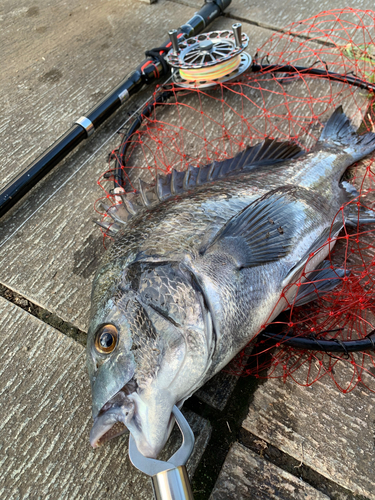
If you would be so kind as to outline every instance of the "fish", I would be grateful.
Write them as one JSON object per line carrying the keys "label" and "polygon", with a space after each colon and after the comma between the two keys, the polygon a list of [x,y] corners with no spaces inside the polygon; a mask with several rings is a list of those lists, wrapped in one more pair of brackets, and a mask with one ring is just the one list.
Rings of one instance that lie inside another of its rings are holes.
{"label": "fish", "polygon": [[358,221],[346,206],[358,193],[342,176],[348,167],[373,152],[375,148],[375,133],[358,134],[340,105],[329,118],[315,146],[308,153],[296,144],[268,138],[230,158],[213,162],[199,168],[190,165],[185,171],[158,175],[153,185],[140,180],[135,193],[117,192],[118,203],[105,209],[113,222],[102,226],[113,235],[113,242],[104,254],[93,282],[87,349],[87,366],[91,383],[93,424],[90,436],[91,445],[95,447],[129,430],[139,451],[146,457],[156,458],[165,445],[174,423],[172,410],[175,404],[179,409],[191,395],[220,370],[289,304],[302,305],[333,289],[349,271],[344,269],[332,269],[326,258],[343,226]]}

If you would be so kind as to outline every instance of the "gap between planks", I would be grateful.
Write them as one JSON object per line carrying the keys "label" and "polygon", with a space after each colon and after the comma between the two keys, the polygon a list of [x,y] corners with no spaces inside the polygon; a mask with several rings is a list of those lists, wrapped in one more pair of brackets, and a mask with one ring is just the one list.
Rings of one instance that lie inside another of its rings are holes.
{"label": "gap between planks", "polygon": [[[233,19],[233,21],[238,21],[252,25],[274,32],[283,33],[287,33],[297,38],[300,38],[304,40],[310,40],[318,44],[331,47],[337,47],[333,43],[304,35],[299,33],[291,32],[287,29],[281,28],[275,25],[258,21],[234,14],[228,12],[224,12],[222,16],[229,19]],[[166,0],[173,3],[179,4],[190,7],[200,8],[199,3],[181,0]]]}
{"label": "gap between planks", "polygon": [[87,333],[84,331],[79,329],[70,323],[63,320],[57,315],[34,303],[22,295],[12,290],[6,286],[0,283],[0,296],[12,304],[22,309],[42,322],[52,327],[68,337],[70,337],[84,347],[86,346],[87,338]]}

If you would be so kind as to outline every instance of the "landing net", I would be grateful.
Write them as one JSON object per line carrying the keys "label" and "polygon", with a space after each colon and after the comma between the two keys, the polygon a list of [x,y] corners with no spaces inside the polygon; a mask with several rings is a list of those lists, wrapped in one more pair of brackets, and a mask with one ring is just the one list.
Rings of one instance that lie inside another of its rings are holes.
{"label": "landing net", "polygon": [[[153,184],[157,175],[186,169],[188,165],[199,166],[234,156],[248,146],[254,145],[267,137],[294,141],[307,150],[315,144],[328,117],[340,104],[360,132],[375,131],[374,94],[354,84],[358,79],[370,83],[375,82],[375,12],[347,8],[322,13],[306,20],[291,24],[281,33],[276,33],[258,50],[249,49],[255,56],[255,63],[261,66],[260,71],[243,74],[238,81],[219,85],[213,89],[182,90],[172,84],[155,91],[155,103],[141,114],[141,125],[129,138],[124,130],[122,144],[109,155],[108,171],[98,180],[108,204],[121,203],[112,191],[114,180],[129,192],[136,191],[138,179]],[[335,338],[338,343],[366,338],[375,328],[375,288],[374,225],[359,225],[344,228],[337,237],[337,243],[329,256],[329,265],[350,271],[333,291],[304,306],[298,307],[291,303],[275,321],[262,325],[269,331],[289,335],[309,337],[318,341]],[[349,392],[360,383],[375,392],[375,373],[374,350],[359,352],[325,353],[318,349],[309,351],[283,346],[283,339],[275,345],[260,337],[255,352],[245,364],[246,355],[239,355],[237,370],[260,377],[294,379],[298,384],[308,386],[325,376],[331,377],[340,391]],[[370,158],[355,165],[346,172],[345,179],[350,181],[359,192],[349,204],[358,215],[364,210],[372,212],[375,206],[374,181],[374,159]],[[158,97],[167,90],[169,98],[164,102],[157,102]],[[333,72],[344,76],[341,82],[329,77]],[[120,163],[122,174],[121,182],[115,170]],[[283,65],[290,66],[289,71],[279,71]],[[110,219],[102,212],[103,222]],[[312,75],[308,68],[320,71]]]}

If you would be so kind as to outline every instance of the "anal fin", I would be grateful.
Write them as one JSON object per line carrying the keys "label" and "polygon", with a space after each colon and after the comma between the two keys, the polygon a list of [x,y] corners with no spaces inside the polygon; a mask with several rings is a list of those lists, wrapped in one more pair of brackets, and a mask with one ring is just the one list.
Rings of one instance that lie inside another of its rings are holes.
{"label": "anal fin", "polygon": [[305,283],[302,283],[294,302],[294,306],[301,306],[317,299],[336,288],[344,277],[349,275],[351,271],[346,271],[343,269],[331,269],[329,260],[323,260],[317,269],[309,274]]}
{"label": "anal fin", "polygon": [[295,282],[305,266],[311,255],[318,251],[322,247],[325,245],[329,237],[331,237],[331,239],[335,238],[342,228],[344,224],[340,221],[337,221],[330,226],[323,230],[321,234],[312,244],[308,250],[303,256],[290,271],[284,279],[282,284],[283,288],[291,283]]}

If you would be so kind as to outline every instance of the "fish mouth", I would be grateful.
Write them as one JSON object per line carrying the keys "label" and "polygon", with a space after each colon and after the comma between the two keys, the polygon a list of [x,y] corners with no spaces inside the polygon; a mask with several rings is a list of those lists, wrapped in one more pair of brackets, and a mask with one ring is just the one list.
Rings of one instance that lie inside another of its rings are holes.
{"label": "fish mouth", "polygon": [[105,419],[99,416],[94,420],[94,424],[91,430],[90,435],[90,443],[93,448],[97,448],[112,439],[121,435],[127,431],[126,425],[121,420],[125,417],[121,413],[117,415],[115,413],[102,415]]}
{"label": "fish mouth", "polygon": [[93,448],[97,448],[110,440],[123,434],[128,431],[128,425],[134,414],[135,406],[133,400],[132,402],[131,394],[136,391],[137,387],[135,383],[129,382],[102,407],[94,421],[94,423],[90,433],[90,443]]}
{"label": "fish mouth", "polygon": [[[104,405],[95,419],[90,434],[90,443],[93,448],[97,448],[112,439],[130,431],[136,443],[138,450],[145,456],[151,458],[157,458],[160,452],[163,448],[169,436],[174,424],[175,420],[172,410],[173,404],[171,405],[170,412],[165,408],[163,419],[158,420],[158,429],[157,438],[150,430],[150,421],[142,416],[141,400],[136,391],[126,395],[127,391],[123,388]],[[184,399],[177,403],[178,406],[182,406]]]}
{"label": "fish mouth", "polygon": [[[123,434],[129,431],[128,426],[130,425],[130,421],[133,420],[132,430],[134,430],[134,402],[130,405],[110,408],[106,410],[101,410],[98,416],[94,419],[94,423],[90,433],[90,443],[93,448],[97,448],[105,444],[110,440]],[[142,443],[140,451],[146,456],[154,458],[158,455],[159,450],[156,451],[150,448],[146,443]],[[174,424],[174,414],[171,412],[167,426],[167,436],[168,436]],[[138,430],[140,434],[140,426],[137,424]],[[134,433],[137,438],[138,436],[138,432]]]}

